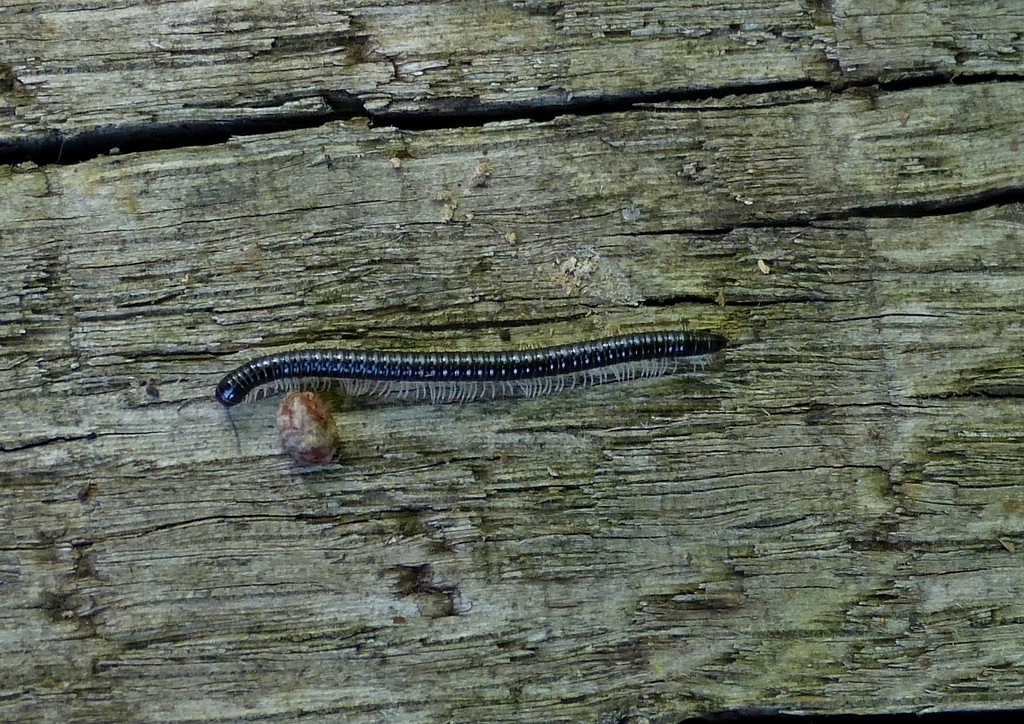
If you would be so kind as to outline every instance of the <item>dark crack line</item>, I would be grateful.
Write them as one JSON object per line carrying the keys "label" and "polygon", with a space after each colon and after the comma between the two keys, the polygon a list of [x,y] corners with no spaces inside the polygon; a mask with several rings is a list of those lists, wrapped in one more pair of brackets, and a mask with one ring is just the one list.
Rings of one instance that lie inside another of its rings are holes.
{"label": "dark crack line", "polygon": [[[864,206],[858,206],[815,214],[804,214],[771,218],[762,218],[715,226],[661,229],[635,232],[633,236],[714,236],[723,237],[742,229],[844,228],[842,222],[858,219],[908,219],[952,215],[978,211],[988,208],[1024,203],[1024,186],[1009,186],[956,197]],[[832,222],[838,222],[835,226],[825,227]]]}
{"label": "dark crack line", "polygon": [[73,442],[90,441],[97,439],[98,435],[95,431],[79,435],[49,437],[33,440],[26,442],[10,444],[0,443],[0,453],[7,452],[17,452],[45,446],[53,444],[57,444]]}
{"label": "dark crack line", "polygon": [[359,96],[343,90],[325,91],[319,95],[330,111],[297,113],[257,119],[229,119],[206,121],[186,121],[102,126],[69,136],[56,129],[39,136],[0,140],[0,164],[12,164],[30,161],[39,165],[56,164],[69,165],[114,152],[121,154],[226,143],[232,137],[249,136],[319,127],[328,123],[366,117],[375,126],[390,126],[409,131],[481,126],[491,122],[516,120],[549,121],[561,115],[587,116],[636,110],[645,104],[704,100],[744,95],[826,88],[827,84],[806,80],[756,84],[741,84],[702,89],[686,89],[653,93],[598,94],[576,96],[567,91],[558,90],[539,98],[523,102],[482,102],[476,97],[424,100],[416,110],[402,110],[377,113],[368,110]]}
{"label": "dark crack line", "polygon": [[[329,110],[258,118],[160,122],[102,126],[68,136],[56,129],[42,135],[0,139],[0,164],[13,164],[30,161],[39,165],[79,163],[103,155],[132,153],[225,143],[232,137],[259,135],[318,127],[331,122],[366,117],[374,126],[392,126],[408,131],[480,126],[489,122],[518,120],[549,121],[561,115],[586,116],[642,110],[651,103],[694,102],[748,95],[791,92],[811,89],[839,93],[852,88],[870,87],[886,91],[898,91],[948,84],[963,85],[996,82],[1020,82],[1024,76],[1003,74],[953,75],[946,73],[929,72],[888,81],[869,79],[853,82],[842,80],[833,83],[812,79],[717,86],[712,88],[691,88],[652,92],[575,95],[560,88],[543,97],[521,102],[482,102],[476,97],[427,100],[414,110],[397,110],[378,113],[367,110],[361,97],[343,90],[328,90],[318,94]],[[289,96],[273,99],[277,106],[293,98]]]}
{"label": "dark crack line", "polygon": [[0,164],[14,164],[30,161],[39,165],[59,164],[68,165],[79,163],[102,155],[147,152],[185,147],[224,144],[233,137],[267,134],[320,126],[342,117],[335,113],[322,112],[259,119],[165,122],[103,126],[69,136],[56,129],[42,136],[12,139],[0,139]]}

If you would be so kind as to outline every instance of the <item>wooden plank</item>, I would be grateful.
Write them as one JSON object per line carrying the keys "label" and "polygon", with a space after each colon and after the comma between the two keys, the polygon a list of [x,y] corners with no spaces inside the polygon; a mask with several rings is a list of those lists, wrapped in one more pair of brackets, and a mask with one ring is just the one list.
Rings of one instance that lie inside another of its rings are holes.
{"label": "wooden plank", "polygon": [[[870,99],[775,95],[609,116],[412,133],[348,123],[232,142],[224,146],[105,158],[69,167],[7,167],[2,302],[3,502],[2,716],[10,720],[71,708],[77,718],[205,719],[315,715],[424,721],[586,720],[634,716],[670,718],[749,707],[816,712],[878,712],[1009,705],[1020,692],[1021,506],[1021,207],[995,206],[950,216],[887,218],[901,203],[911,210],[1019,184],[1018,166],[1006,145],[1019,135],[1020,99],[1004,84],[894,92]],[[721,363],[700,376],[600,388],[544,399],[455,406],[354,406],[335,399],[346,446],[338,465],[297,469],[277,452],[271,400],[241,407],[230,420],[210,396],[218,376],[249,355],[317,341],[397,349],[511,347],[683,324],[723,330],[733,343]]]}
{"label": "wooden plank", "polygon": [[[1013,707],[1021,691],[1022,398],[1024,376],[1021,172],[1020,11],[1014,3],[596,3],[432,3],[277,6],[180,1],[131,6],[14,2],[0,10],[0,138],[14,143],[105,126],[168,132],[167,123],[282,118],[295,128],[212,146],[98,158],[70,166],[0,165],[0,648],[0,719],[81,721],[327,718],[416,721],[644,721],[743,710],[870,713]],[[251,355],[316,343],[399,349],[514,349],[626,331],[686,326],[719,330],[731,338],[724,357],[702,374],[596,388],[548,398],[438,407],[366,405],[331,397],[344,438],[340,461],[324,468],[298,469],[278,452],[272,399],[224,412],[211,398],[219,376]],[[365,119],[502,107],[519,121],[434,129],[372,127]],[[599,114],[530,122],[509,109],[580,110],[578,98],[613,100]],[[326,124],[351,92],[367,118]]]}

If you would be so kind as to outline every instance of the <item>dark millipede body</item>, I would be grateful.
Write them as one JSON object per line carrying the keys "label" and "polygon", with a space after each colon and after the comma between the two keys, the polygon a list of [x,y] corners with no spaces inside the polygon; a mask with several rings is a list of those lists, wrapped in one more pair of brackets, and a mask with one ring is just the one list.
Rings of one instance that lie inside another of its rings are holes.
{"label": "dark millipede body", "polygon": [[694,369],[705,365],[711,355],[725,347],[726,338],[706,331],[661,331],[614,336],[574,344],[507,352],[438,352],[416,353],[333,349],[292,351],[255,358],[226,375],[216,388],[216,399],[228,408],[260,394],[298,386],[305,382],[339,381],[349,394],[384,395],[435,402],[458,402],[497,397],[529,397],[557,392],[571,387],[666,374],[676,371],[683,364]]}

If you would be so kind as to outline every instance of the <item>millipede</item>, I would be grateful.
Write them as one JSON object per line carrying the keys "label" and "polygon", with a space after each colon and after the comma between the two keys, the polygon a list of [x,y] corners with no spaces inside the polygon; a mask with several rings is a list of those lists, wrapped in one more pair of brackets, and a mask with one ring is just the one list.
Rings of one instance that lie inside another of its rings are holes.
{"label": "millipede", "polygon": [[657,331],[612,336],[583,342],[515,351],[453,352],[422,352],[366,351],[347,349],[305,349],[258,357],[229,372],[217,385],[215,397],[225,408],[272,393],[305,385],[341,384],[346,393],[440,403],[461,402],[502,397],[532,397],[556,393],[569,388],[669,374],[688,368],[693,371],[706,365],[714,354],[726,346],[726,338],[708,331]]}

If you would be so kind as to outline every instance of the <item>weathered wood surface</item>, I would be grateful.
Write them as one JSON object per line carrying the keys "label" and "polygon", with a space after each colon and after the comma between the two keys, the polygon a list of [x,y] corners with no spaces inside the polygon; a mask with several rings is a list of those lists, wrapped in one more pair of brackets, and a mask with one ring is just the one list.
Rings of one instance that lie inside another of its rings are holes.
{"label": "weathered wood surface", "polygon": [[[68,166],[0,166],[0,362],[0,719],[69,721],[329,718],[390,721],[666,721],[723,710],[882,712],[1013,706],[1024,684],[1021,443],[1024,436],[1024,268],[1019,144],[1024,130],[1017,4],[973,3],[926,9],[840,2],[737,10],[582,3],[355,5],[337,16],[313,2],[271,18],[243,6],[194,2],[114,10],[9,4],[0,13],[6,66],[0,132],[7,140],[155,120],[223,119],[282,112],[260,101],[285,97],[314,114],[323,89],[351,91],[372,109],[411,111],[453,98],[548,101],[554,88],[569,94],[648,94],[660,104],[586,116],[412,132],[353,120],[205,146],[98,158]],[[210,395],[221,374],[250,355],[314,343],[396,348],[508,348],[682,324],[723,331],[732,342],[721,362],[697,377],[608,386],[548,399],[439,407],[337,405],[346,445],[337,465],[300,470],[278,453],[271,400],[238,408],[231,423]],[[953,68],[966,75],[955,86],[929,82]]]}
{"label": "weathered wood surface", "polygon": [[329,0],[309,0],[301,4],[191,0],[109,4],[7,0],[0,13],[0,139],[53,139],[59,155],[68,139],[109,125],[144,132],[146,125],[228,121],[315,118],[355,104],[366,114],[386,119],[455,109],[556,113],[580,101],[693,93],[717,94],[757,86],[840,88],[912,78],[926,85],[944,77],[1017,77],[1024,62],[1024,6],[1014,0],[917,2],[847,0],[774,2],[705,0],[684,3],[435,1],[379,4],[373,0],[355,0],[342,8]]}

